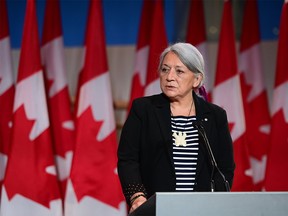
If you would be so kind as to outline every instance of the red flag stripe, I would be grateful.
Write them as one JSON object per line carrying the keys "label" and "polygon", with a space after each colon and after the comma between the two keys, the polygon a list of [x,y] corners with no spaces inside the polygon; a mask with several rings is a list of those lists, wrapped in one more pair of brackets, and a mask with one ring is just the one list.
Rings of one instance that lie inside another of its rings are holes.
{"label": "red flag stripe", "polygon": [[288,72],[287,58],[288,42],[287,38],[288,34],[288,27],[287,29],[288,21],[288,11],[287,0],[284,4],[281,15],[280,32],[278,42],[279,43],[278,48],[277,58],[276,67],[275,88],[276,87],[288,81],[288,75],[287,70]]}
{"label": "red flag stripe", "polygon": [[204,11],[203,0],[192,0],[190,4],[190,15],[188,21],[188,31],[186,39],[186,41],[194,45],[195,46],[199,45],[204,42],[206,41],[206,37],[205,20]]}
{"label": "red flag stripe", "polygon": [[44,26],[48,26],[47,27],[43,29],[42,45],[44,45],[49,42],[50,42],[54,39],[59,37],[62,36],[61,18],[60,13],[60,5],[58,0],[54,0],[50,1],[47,1],[46,4],[46,14],[50,16],[49,17],[48,19],[45,15],[44,24]]}
{"label": "red flag stripe", "polygon": [[[96,7],[90,6],[89,16],[87,26],[90,26],[87,30],[86,35],[94,35],[94,37],[85,37],[85,43],[90,45],[85,47],[85,56],[84,68],[83,68],[86,72],[80,74],[79,82],[79,86],[83,85],[87,81],[99,76],[108,71],[108,66],[106,54],[106,45],[105,47],[106,42],[105,38],[103,34],[99,34],[99,29],[104,29],[104,25],[102,8],[102,4],[100,4]],[[95,7],[98,11],[91,12]],[[103,62],[100,64],[96,63],[98,62]],[[97,61],[94,59],[97,58]]]}
{"label": "red flag stripe", "polygon": [[249,48],[255,44],[259,44],[260,42],[260,32],[259,27],[258,12],[257,1],[246,0],[246,5],[243,18],[241,39],[240,52]]}
{"label": "red flag stripe", "polygon": [[149,48],[149,54],[147,71],[147,75],[146,86],[148,85],[157,79],[158,79],[158,75],[157,70],[159,61],[159,57],[162,51],[167,47],[168,43],[166,33],[165,24],[164,19],[163,4],[162,0],[155,0],[154,7],[153,16],[153,20],[150,39]]}
{"label": "red flag stripe", "polygon": [[[29,52],[21,54],[20,56],[19,65],[19,73],[17,78],[17,82],[19,82],[24,79],[33,74],[41,70],[41,64],[40,55],[38,55],[39,51],[39,46],[40,46],[39,42],[38,33],[37,18],[36,20],[34,14],[36,10],[35,5],[35,3],[29,3],[34,1],[32,0],[28,0],[27,3],[26,14],[24,24],[24,29],[25,33],[23,34],[22,41],[21,50],[29,50]],[[30,40],[31,38],[35,38],[35,40]],[[29,28],[29,31],[25,31],[25,30]],[[27,41],[31,41],[29,43],[25,42]],[[34,36],[36,35],[37,37]]]}
{"label": "red flag stripe", "polygon": [[[227,44],[230,46],[222,46],[222,47],[218,49],[218,59],[216,69],[217,77],[216,75],[215,77],[215,81],[214,85],[217,85],[225,81],[238,73],[237,68],[235,41],[235,37],[231,37],[231,35],[235,36],[234,30],[231,1],[229,0],[224,2],[224,7],[221,25],[221,30],[219,40],[219,47],[221,43],[222,44]],[[229,61],[226,60],[227,56],[229,56]],[[221,64],[221,62],[225,62],[225,64]],[[221,73],[217,73],[219,71],[221,71]]]}
{"label": "red flag stripe", "polygon": [[6,0],[0,0],[0,19],[1,23],[0,34],[0,40],[8,36],[9,34],[8,22],[8,18],[6,4]]}
{"label": "red flag stripe", "polygon": [[[206,91],[210,94],[213,86],[212,85],[212,77],[213,77],[209,65],[208,53],[206,37],[206,31],[205,18],[203,0],[192,0],[190,4],[189,16],[188,21],[188,27],[187,31],[186,40],[187,42],[192,44],[197,47],[197,48],[201,53],[204,59],[205,63],[205,83],[204,83]],[[210,95],[208,95],[208,100],[210,100]]]}
{"label": "red flag stripe", "polygon": [[147,67],[149,48],[149,43],[151,35],[151,29],[152,21],[151,11],[153,11],[154,2],[150,0],[144,0],[143,3],[140,25],[136,50],[135,64],[132,79],[132,80],[129,103],[127,109],[128,113],[132,105],[133,100],[136,98],[144,96],[144,90],[146,82],[147,72]]}
{"label": "red flag stripe", "polygon": [[148,45],[149,41],[150,41],[151,33],[152,18],[151,13],[153,10],[153,8],[154,2],[150,0],[143,0],[143,5],[140,23],[139,33],[138,35],[137,50],[138,50]]}

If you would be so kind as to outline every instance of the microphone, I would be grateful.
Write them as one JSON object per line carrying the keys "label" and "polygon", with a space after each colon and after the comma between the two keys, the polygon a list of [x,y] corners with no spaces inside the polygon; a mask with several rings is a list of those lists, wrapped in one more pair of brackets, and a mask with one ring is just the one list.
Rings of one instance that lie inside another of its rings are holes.
{"label": "microphone", "polygon": [[215,190],[215,184],[214,180],[215,168],[219,173],[220,175],[223,180],[226,191],[228,192],[230,191],[230,187],[229,183],[226,179],[224,175],[219,168],[216,161],[208,139],[204,128],[201,122],[197,121],[195,122],[193,122],[193,124],[198,130],[201,136],[203,137],[206,148],[208,152],[209,157],[211,162],[212,167],[211,178],[211,192],[214,192]]}

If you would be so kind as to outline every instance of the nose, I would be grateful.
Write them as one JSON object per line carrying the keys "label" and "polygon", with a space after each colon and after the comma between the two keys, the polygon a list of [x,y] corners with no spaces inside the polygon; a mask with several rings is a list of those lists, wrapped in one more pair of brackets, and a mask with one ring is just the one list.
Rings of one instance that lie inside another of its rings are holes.
{"label": "nose", "polygon": [[171,68],[167,74],[166,80],[169,81],[173,81],[175,78],[175,69]]}

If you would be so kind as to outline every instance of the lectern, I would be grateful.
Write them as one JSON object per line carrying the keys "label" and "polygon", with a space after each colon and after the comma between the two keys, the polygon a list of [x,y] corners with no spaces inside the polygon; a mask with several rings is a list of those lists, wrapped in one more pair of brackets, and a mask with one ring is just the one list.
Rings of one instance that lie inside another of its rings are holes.
{"label": "lectern", "polygon": [[205,216],[209,215],[218,216],[272,216],[288,216],[288,192],[213,192],[205,192],[183,193],[173,192],[175,193],[161,193],[163,192],[154,194],[148,201],[128,216],[195,216]]}

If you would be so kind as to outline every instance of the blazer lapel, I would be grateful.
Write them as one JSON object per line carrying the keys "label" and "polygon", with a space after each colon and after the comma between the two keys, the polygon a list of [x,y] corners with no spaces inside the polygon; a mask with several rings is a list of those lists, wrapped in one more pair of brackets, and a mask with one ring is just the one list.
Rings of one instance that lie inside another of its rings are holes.
{"label": "blazer lapel", "polygon": [[[211,126],[209,122],[210,118],[209,114],[211,111],[204,100],[200,98],[193,92],[193,96],[195,105],[197,121],[201,122],[208,136]],[[208,152],[207,151],[203,137],[200,134],[199,137],[199,150],[197,166],[197,170],[196,179],[198,176],[200,172],[201,174],[201,170],[204,164],[208,162],[209,164],[210,162],[209,158],[207,159]]]}
{"label": "blazer lapel", "polygon": [[160,97],[160,101],[158,97],[156,101],[155,99],[155,110],[157,121],[158,119],[160,129],[162,134],[163,140],[166,146],[167,151],[169,155],[170,161],[172,166],[174,167],[172,155],[172,131],[170,115],[170,104],[169,100],[164,94],[160,94],[159,97]]}

